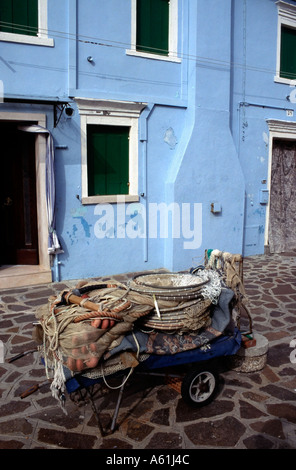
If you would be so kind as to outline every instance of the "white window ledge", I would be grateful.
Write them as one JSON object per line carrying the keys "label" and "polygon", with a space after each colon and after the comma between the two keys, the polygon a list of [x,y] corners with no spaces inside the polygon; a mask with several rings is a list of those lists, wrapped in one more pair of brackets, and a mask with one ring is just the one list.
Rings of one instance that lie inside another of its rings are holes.
{"label": "white window ledge", "polygon": [[3,41],[17,43],[34,45],[43,46],[53,47],[54,45],[54,39],[46,37],[25,35],[19,34],[0,32],[0,41]]}
{"label": "white window ledge", "polygon": [[82,197],[82,203],[83,205],[92,204],[101,204],[114,203],[123,202],[127,203],[134,202],[139,202],[139,198],[140,199],[138,195],[105,195],[103,196],[94,196]]}
{"label": "white window ledge", "polygon": [[181,63],[181,59],[179,57],[172,55],[165,56],[165,55],[156,54],[138,51],[133,49],[128,49],[125,54],[138,57],[151,59],[156,60],[166,61],[170,62]]}
{"label": "white window ledge", "polygon": [[286,84],[290,86],[295,86],[296,84],[296,80],[294,79],[290,79],[282,77],[276,76],[274,78],[274,82],[284,84]]}

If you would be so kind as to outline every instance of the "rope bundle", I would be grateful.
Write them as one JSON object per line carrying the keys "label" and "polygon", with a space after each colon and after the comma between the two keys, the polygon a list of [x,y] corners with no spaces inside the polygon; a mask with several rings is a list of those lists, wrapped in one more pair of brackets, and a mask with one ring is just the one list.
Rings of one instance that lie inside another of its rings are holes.
{"label": "rope bundle", "polygon": [[[113,342],[119,342],[128,332],[132,330],[135,323],[141,328],[153,328],[170,331],[195,331],[210,324],[210,308],[212,301],[204,292],[214,287],[213,279],[208,274],[200,276],[177,273],[160,273],[138,276],[129,282],[127,286],[117,282],[108,285],[100,284],[84,285],[83,290],[83,297],[78,296],[79,291],[62,292],[58,297],[49,299],[48,307],[40,311],[39,315],[44,335],[44,341],[45,355],[50,359],[56,360],[57,356],[78,360],[87,360],[90,355],[99,359],[111,346]],[[110,321],[107,328],[102,329],[102,323],[94,323],[97,319]],[[219,295],[220,291],[216,291],[215,296]]]}
{"label": "rope bundle", "polygon": [[113,280],[109,284],[95,283],[85,283],[70,291],[49,299],[48,305],[40,308],[36,314],[42,329],[43,339],[44,357],[48,376],[48,365],[54,369],[53,387],[61,390],[64,378],[62,365],[66,365],[71,371],[93,370],[106,362],[101,360],[105,353],[118,346],[126,335],[133,330],[134,326],[146,333],[156,330],[181,335],[186,332],[196,334],[203,328],[210,327],[212,306],[218,303],[223,283],[236,292],[239,304],[244,294],[241,271],[236,269],[237,262],[241,267],[242,261],[240,255],[233,255],[215,250],[208,250],[204,267],[193,268],[190,273],[150,273],[136,276],[125,285]]}

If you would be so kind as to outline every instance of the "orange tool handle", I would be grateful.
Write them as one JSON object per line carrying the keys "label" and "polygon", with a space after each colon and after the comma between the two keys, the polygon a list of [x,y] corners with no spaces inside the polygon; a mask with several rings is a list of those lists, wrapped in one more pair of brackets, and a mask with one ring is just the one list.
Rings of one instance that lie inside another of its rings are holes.
{"label": "orange tool handle", "polygon": [[20,396],[21,400],[22,399],[30,395],[39,389],[39,384],[37,384],[35,385],[23,392]]}

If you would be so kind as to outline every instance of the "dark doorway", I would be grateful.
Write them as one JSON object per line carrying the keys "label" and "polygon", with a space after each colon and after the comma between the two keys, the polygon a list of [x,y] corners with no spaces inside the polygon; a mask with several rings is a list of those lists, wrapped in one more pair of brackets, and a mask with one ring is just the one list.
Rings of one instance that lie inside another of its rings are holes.
{"label": "dark doorway", "polygon": [[0,122],[0,128],[1,150],[0,157],[2,173],[2,177],[0,185],[0,212],[1,222],[0,239],[1,243],[0,260],[0,265],[35,265],[39,264],[38,253],[37,205],[36,200],[36,180],[35,157],[35,135],[23,132],[17,128],[22,122],[16,123]]}

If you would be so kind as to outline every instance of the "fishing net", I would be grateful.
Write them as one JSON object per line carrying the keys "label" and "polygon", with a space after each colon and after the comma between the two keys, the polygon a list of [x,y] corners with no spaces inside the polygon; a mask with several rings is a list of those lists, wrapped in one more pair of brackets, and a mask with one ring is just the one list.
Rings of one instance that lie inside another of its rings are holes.
{"label": "fishing net", "polygon": [[[137,323],[143,327],[175,332],[182,333],[199,330],[203,327],[209,326],[211,322],[210,313],[212,304],[216,303],[219,297],[221,290],[221,283],[218,274],[211,270],[206,271],[200,270],[196,275],[179,273],[157,274],[148,274],[139,276],[130,281],[129,286],[132,291],[148,294],[152,296],[155,308]],[[168,305],[163,305],[164,300],[168,302]]]}
{"label": "fishing net", "polygon": [[[137,302],[128,297],[128,289],[124,286],[113,282],[112,286],[93,284],[84,286],[84,291],[91,289],[88,296],[87,292],[82,296],[77,296],[71,292],[63,292],[56,298],[50,298],[48,305],[38,310],[36,315],[40,322],[43,333],[44,354],[48,361],[60,360],[62,355],[64,363],[72,370],[73,359],[78,369],[92,366],[110,346],[112,342],[123,336],[133,328],[133,323],[140,317],[147,314],[153,308],[146,304]],[[103,321],[107,327],[104,326]]]}
{"label": "fishing net", "polygon": [[[121,354],[116,356],[117,348],[121,349],[123,341],[131,334],[137,343],[135,332],[140,331],[149,337],[156,332],[172,335],[199,335],[206,329],[213,329],[213,312],[218,304],[222,288],[226,286],[234,291],[237,303],[241,305],[245,294],[243,286],[241,269],[242,261],[240,256],[208,249],[206,253],[205,265],[192,269],[190,273],[147,273],[136,276],[126,284],[110,279],[107,283],[97,282],[81,283],[73,290],[63,291],[56,297],[51,297],[46,305],[41,307],[36,314],[39,323],[34,336],[42,345],[47,377],[53,374],[52,393],[64,390],[65,376],[65,367],[74,373],[79,373],[95,369],[101,373],[107,373],[109,368],[113,369],[131,367],[135,367],[141,359],[140,344],[135,356]],[[113,351],[115,355],[110,361]]]}
{"label": "fishing net", "polygon": [[126,286],[113,280],[108,284],[97,283],[84,285],[82,289],[77,289],[67,292],[63,291],[59,296],[50,298],[47,306],[42,307],[36,314],[42,330],[44,355],[46,364],[56,367],[59,361],[71,370],[81,371],[86,368],[95,367],[106,351],[118,345],[126,334],[133,330],[135,323],[138,328],[147,329],[157,329],[165,331],[174,331],[179,333],[198,330],[210,324],[210,306],[219,296],[221,289],[218,273],[207,271],[197,275],[176,273],[153,274],[138,276],[133,279]]}

